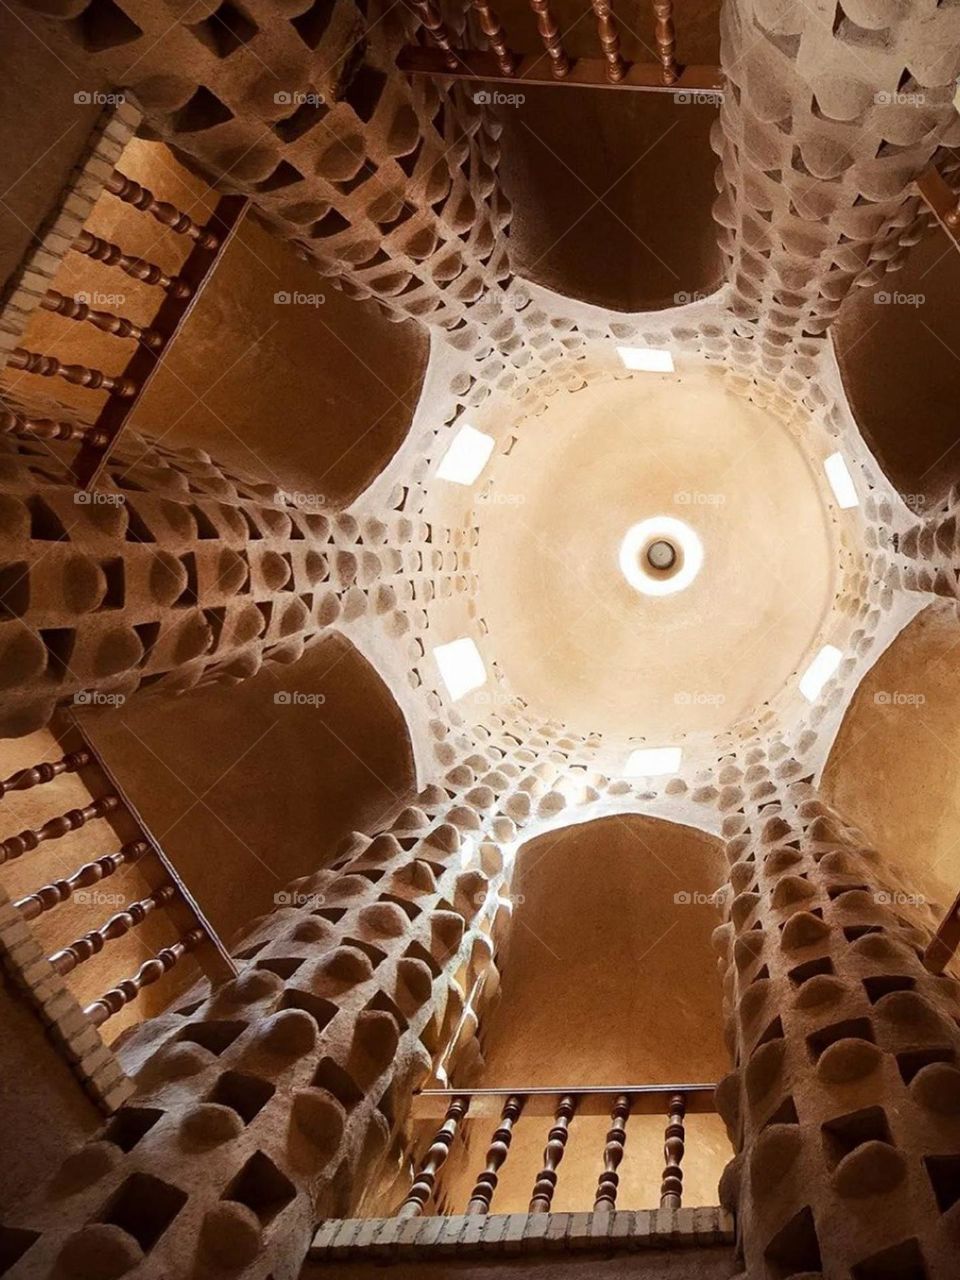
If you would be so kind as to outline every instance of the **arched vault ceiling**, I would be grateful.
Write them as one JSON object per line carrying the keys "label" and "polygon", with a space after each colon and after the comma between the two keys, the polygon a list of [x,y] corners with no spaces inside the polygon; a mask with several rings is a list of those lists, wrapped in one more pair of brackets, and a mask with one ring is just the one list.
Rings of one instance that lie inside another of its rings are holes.
{"label": "arched vault ceiling", "polygon": [[[454,570],[447,586],[419,603],[413,670],[371,631],[367,651],[391,683],[410,721],[421,777],[447,749],[447,734],[544,734],[569,760],[602,770],[605,788],[595,802],[642,808],[660,797],[715,797],[717,762],[772,740],[809,776],[821,769],[847,705],[865,671],[930,597],[903,590],[893,536],[908,529],[912,515],[872,459],[849,410],[831,347],[824,342],[806,395],[796,398],[727,366],[730,324],[724,291],[696,304],[633,316],[605,312],[526,283],[514,286],[521,320],[568,335],[570,358],[504,369],[481,344],[465,352],[435,338],[424,390],[411,432],[390,466],[350,510],[359,520],[398,501],[424,522],[440,561]],[[678,516],[696,528],[704,547],[704,566],[691,586],[673,598],[643,598],[627,584],[616,565],[619,543],[630,524],[657,513]],[[488,682],[455,702],[450,701],[433,656],[434,647],[464,637],[472,638],[484,659]],[[455,434],[467,423],[495,438],[494,454],[473,486],[447,482],[435,474]],[[679,776],[629,781],[620,776],[631,748],[680,744],[684,754]],[[826,643],[841,649],[841,666],[812,705],[799,692],[799,677]],[[629,373],[616,354],[618,344],[671,350],[677,368],[673,374]],[[824,476],[823,461],[841,451],[859,490],[860,506],[841,511]],[[716,820],[686,813],[685,819],[715,830]]]}

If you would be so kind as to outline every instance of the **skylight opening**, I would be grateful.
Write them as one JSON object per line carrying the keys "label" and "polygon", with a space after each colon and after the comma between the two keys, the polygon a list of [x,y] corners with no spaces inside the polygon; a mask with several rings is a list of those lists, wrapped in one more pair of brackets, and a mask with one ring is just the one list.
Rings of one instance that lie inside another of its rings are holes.
{"label": "skylight opening", "polygon": [[642,748],[634,750],[628,757],[624,770],[624,777],[650,777],[676,773],[679,769],[682,759],[682,747],[662,747],[660,748]]}
{"label": "skylight opening", "polygon": [[455,701],[485,684],[487,678],[485,668],[480,654],[473,640],[469,638],[462,638],[455,641],[433,648],[432,653],[451,699]]}
{"label": "skylight opening", "polygon": [[618,346],[616,350],[622,362],[627,369],[650,372],[667,373],[673,373],[675,368],[671,351],[642,347],[630,347]]}
{"label": "skylight opening", "polygon": [[495,442],[493,437],[466,424],[460,428],[443,458],[436,473],[438,478],[464,485],[471,485],[477,480],[490,458]]}
{"label": "skylight opening", "polygon": [[842,651],[834,646],[827,643],[817,654],[801,678],[799,686],[801,694],[811,703],[816,700],[827,682],[836,671],[842,659]]}
{"label": "skylight opening", "polygon": [[828,480],[838,505],[841,509],[847,509],[859,506],[859,499],[853,479],[841,453],[837,452],[825,459],[823,466]]}

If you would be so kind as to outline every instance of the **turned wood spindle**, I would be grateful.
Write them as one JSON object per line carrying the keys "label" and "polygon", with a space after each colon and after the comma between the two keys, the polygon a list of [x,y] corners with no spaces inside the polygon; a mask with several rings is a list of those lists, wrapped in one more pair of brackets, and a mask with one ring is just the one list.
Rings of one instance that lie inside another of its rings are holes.
{"label": "turned wood spindle", "polygon": [[954,231],[960,230],[960,199],[943,215],[943,220],[946,226]]}
{"label": "turned wood spindle", "polygon": [[154,329],[139,326],[127,318],[107,311],[93,309],[85,302],[70,298],[50,288],[41,301],[41,306],[47,310],[71,320],[88,323],[102,331],[123,338],[131,338],[154,350],[159,348],[163,341],[162,335]]}
{"label": "turned wood spindle", "polygon": [[551,72],[555,78],[562,79],[569,73],[571,64],[562,44],[558,25],[549,6],[549,0],[529,0],[536,18],[538,31],[547,54],[551,61]]}
{"label": "turned wood spindle", "polygon": [[135,841],[123,846],[118,852],[104,856],[84,864],[70,876],[46,884],[29,895],[13,903],[27,921],[34,919],[71,898],[79,890],[84,889],[112,875],[123,865],[131,865],[151,849],[145,841]]}
{"label": "turned wood spindle", "polygon": [[219,239],[213,232],[197,223],[184,212],[169,202],[157,200],[153,192],[116,170],[107,179],[106,188],[110,193],[139,210],[146,212],[174,233],[189,236],[204,248],[212,250],[218,247]]}
{"label": "turned wood spindle", "polygon": [[52,781],[63,773],[74,772],[90,764],[92,756],[85,749],[66,754],[57,761],[45,761],[18,771],[0,782],[0,798],[13,791],[22,791]]}
{"label": "turned wood spindle", "polygon": [[512,1140],[513,1127],[523,1110],[524,1099],[519,1096],[511,1096],[507,1100],[502,1110],[499,1124],[494,1133],[486,1155],[486,1166],[478,1177],[466,1210],[467,1214],[489,1214],[491,1201],[498,1182],[498,1172],[506,1160]]}
{"label": "turned wood spindle", "polygon": [[684,1120],[686,1104],[684,1094],[671,1095],[669,1106],[669,1118],[665,1132],[664,1156],[666,1161],[661,1188],[660,1208],[680,1209],[682,1200],[682,1184],[683,1176],[681,1166],[684,1154],[685,1140]]}
{"label": "turned wood spindle", "polygon": [[444,1123],[438,1131],[406,1198],[398,1209],[396,1217],[407,1218],[419,1216],[433,1193],[438,1173],[448,1156],[460,1122],[466,1113],[468,1102],[466,1098],[458,1097],[453,1099],[446,1113]]}
{"label": "turned wood spindle", "polygon": [[662,79],[665,86],[675,83],[679,76],[679,70],[675,55],[675,27],[673,17],[673,0],[652,0],[655,17],[655,39],[662,68]]}
{"label": "turned wood spindle", "polygon": [[626,1124],[630,1112],[631,1102],[628,1095],[622,1094],[617,1097],[611,1113],[611,1126],[606,1136],[606,1143],[603,1155],[604,1166],[599,1178],[594,1206],[594,1212],[615,1210],[619,1181],[618,1168],[623,1158],[626,1139]]}
{"label": "turned wood spindle", "polygon": [[123,980],[86,1008],[85,1012],[95,1026],[99,1026],[125,1006],[135,1000],[145,987],[156,982],[188,953],[200,944],[206,936],[202,928],[194,928],[176,942],[158,952],[156,956],[145,962],[132,977]]}
{"label": "turned wood spindle", "polygon": [[178,277],[172,277],[164,273],[158,265],[125,253],[114,243],[93,235],[82,229],[72,246],[75,250],[109,266],[115,266],[130,276],[151,285],[157,285],[173,296],[182,299],[189,297],[192,291],[189,285]]}
{"label": "turned wood spindle", "polygon": [[90,820],[101,818],[117,809],[120,803],[117,796],[111,794],[93,800],[91,804],[81,809],[72,809],[63,814],[50,819],[37,829],[28,829],[0,843],[0,864],[13,860],[28,852],[36,849],[41,842],[58,839],[83,826]]}
{"label": "turned wood spindle", "polygon": [[519,60],[506,43],[506,35],[496,12],[488,0],[472,0],[474,9],[477,13],[480,27],[494,52],[502,75],[511,76],[515,74]]}
{"label": "turned wood spindle", "polygon": [[34,352],[17,346],[11,354],[8,363],[9,367],[45,377],[59,376],[68,382],[92,390],[104,390],[124,398],[132,397],[138,390],[137,383],[127,378],[110,376],[95,368],[78,364],[63,365],[55,356]]}
{"label": "turned wood spindle", "polygon": [[[56,420],[44,418],[31,418],[24,414],[0,407],[0,433],[28,439],[57,440],[72,442],[87,443],[97,448],[101,448],[110,442],[108,434],[93,427],[69,422],[65,420]],[[4,792],[0,790],[0,798]]]}
{"label": "turned wood spindle", "polygon": [[620,40],[618,28],[612,12],[610,0],[590,0],[597,22],[598,35],[606,63],[606,77],[611,83],[616,83],[623,79],[626,72],[626,65],[620,53]]}
{"label": "turned wood spindle", "polygon": [[562,1160],[569,1133],[569,1128],[576,1106],[575,1097],[566,1094],[560,1100],[548,1138],[543,1157],[544,1164],[536,1180],[528,1213],[546,1213],[550,1211],[550,1207],[558,1179],[557,1170]]}
{"label": "turned wood spindle", "polygon": [[431,41],[443,52],[445,64],[450,70],[457,70],[460,65],[460,61],[453,49],[449,33],[443,21],[437,8],[431,0],[413,0],[414,6],[423,26],[426,30]]}
{"label": "turned wood spindle", "polygon": [[175,894],[174,885],[166,883],[145,898],[136,902],[109,918],[103,925],[75,940],[67,946],[48,957],[49,962],[61,976],[65,976],[94,955],[102,951],[107,942],[120,938],[143,922],[148,914],[173,898]]}

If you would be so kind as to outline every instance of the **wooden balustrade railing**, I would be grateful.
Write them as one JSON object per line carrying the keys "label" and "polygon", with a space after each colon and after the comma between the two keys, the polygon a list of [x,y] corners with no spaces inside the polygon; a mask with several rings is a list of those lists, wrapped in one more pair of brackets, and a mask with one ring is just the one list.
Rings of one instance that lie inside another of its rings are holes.
{"label": "wooden balustrade railing", "polygon": [[156,956],[145,962],[133,976],[123,980],[97,1000],[86,1007],[85,1012],[97,1027],[137,997],[145,987],[156,982],[175,966],[183,956],[200,945],[204,939],[204,930],[194,928],[174,943],[158,952]]}
{"label": "wooden balustrade railing", "polygon": [[436,1196],[439,1177],[465,1121],[497,1115],[499,1119],[486,1153],[484,1169],[477,1176],[465,1213],[488,1215],[502,1168],[510,1153],[516,1121],[521,1117],[544,1117],[550,1124],[542,1165],[533,1186],[528,1212],[535,1215],[550,1212],[571,1127],[580,1116],[608,1115],[611,1121],[600,1157],[601,1166],[592,1207],[593,1212],[612,1212],[617,1206],[621,1164],[625,1158],[628,1121],[634,1115],[665,1115],[664,1167],[658,1207],[678,1210],[682,1205],[682,1163],[685,1147],[684,1116],[715,1112],[714,1084],[611,1086],[592,1088],[555,1088],[451,1090],[425,1090],[414,1095],[412,1119],[443,1118],[396,1216],[406,1218],[421,1215]]}
{"label": "wooden balustrade railing", "polygon": [[[161,948],[131,976],[123,978],[86,1007],[85,1012],[96,1027],[136,999],[143,989],[159,980],[190,952],[214,985],[236,974],[238,970],[188,889],[115,777],[72,713],[63,713],[54,724],[62,756],[18,771],[0,782],[0,797],[41,786],[48,790],[51,807],[57,808],[58,780],[74,773],[93,796],[89,804],[64,810],[40,825],[0,841],[0,865],[35,850],[43,841],[59,840],[97,818],[106,820],[106,840],[116,839],[117,848],[82,863],[74,871],[42,885],[11,903],[23,923],[27,925],[71,900],[82,903],[81,893],[134,864],[145,893],[45,957],[53,972],[62,979],[138,927],[153,913],[162,911],[176,940]],[[124,901],[120,896],[103,894],[103,901]],[[10,952],[4,952],[5,964],[16,967]],[[5,806],[0,799],[0,821]],[[95,891],[88,896],[96,906]]]}
{"label": "wooden balustrade railing", "polygon": [[499,1125],[495,1131],[487,1152],[485,1169],[479,1174],[470,1200],[467,1207],[467,1214],[489,1214],[492,1197],[498,1182],[498,1172],[507,1157],[512,1139],[513,1127],[522,1112],[524,1099],[512,1096],[507,1099],[502,1112]]}
{"label": "wooden balustrade railing", "polygon": [[669,1119],[666,1128],[664,1150],[665,1166],[661,1189],[661,1208],[680,1208],[682,1201],[682,1184],[683,1176],[681,1165],[685,1151],[685,1130],[684,1121],[686,1109],[686,1098],[681,1092],[671,1096],[669,1106]]}
{"label": "wooden balustrade railing", "polygon": [[[51,965],[63,976],[103,950],[107,942],[120,938],[143,922],[153,910],[174,898],[176,891],[172,884],[166,883],[149,895],[110,917],[102,926],[86,933],[49,957]],[[204,935],[200,930],[201,941]]]}
{"label": "wooden balustrade railing", "polygon": [[454,1096],[449,1105],[443,1123],[437,1132],[407,1196],[397,1211],[397,1217],[408,1218],[420,1215],[425,1205],[433,1194],[438,1173],[448,1156],[460,1123],[467,1109],[467,1100],[461,1096]]}
{"label": "wooden balustrade railing", "polygon": [[0,410],[0,432],[25,438],[76,443],[81,447],[71,464],[75,481],[83,489],[96,485],[113,447],[153,379],[171,342],[177,336],[237,227],[248,203],[244,196],[221,196],[208,223],[203,225],[119,171],[112,172],[105,185],[106,193],[158,222],[165,232],[193,241],[187,257],[177,273],[172,274],[150,260],[128,253],[118,244],[82,229],[73,244],[73,250],[160,291],[164,295],[149,326],[137,324],[127,317],[91,307],[82,296],[70,298],[51,287],[39,302],[42,308],[79,323],[91,325],[115,338],[137,344],[121,373],[113,375],[84,362],[62,363],[56,355],[17,347],[7,362],[11,369],[46,377],[56,377],[86,390],[108,393],[94,421],[87,424],[75,424],[6,409]]}
{"label": "wooden balustrade railing", "polygon": [[542,52],[518,53],[510,46],[506,32],[492,0],[472,0],[472,8],[487,48],[456,48],[433,0],[411,0],[426,35],[426,44],[405,46],[398,59],[398,68],[411,74],[481,80],[612,88],[708,95],[708,101],[717,102],[725,84],[719,66],[683,65],[676,58],[677,41],[673,0],[651,0],[658,62],[628,61],[623,52],[613,0],[589,0],[596,26],[599,56],[571,58],[563,44],[562,32],[548,0],[529,0],[543,48]]}
{"label": "wooden balustrade railing", "polygon": [[626,1124],[631,1110],[631,1100],[628,1094],[619,1094],[616,1099],[611,1116],[611,1126],[608,1132],[603,1155],[604,1166],[599,1178],[594,1206],[594,1213],[608,1208],[611,1212],[615,1208],[619,1182],[618,1169],[625,1153],[626,1133]]}
{"label": "wooden balustrade railing", "polygon": [[107,794],[96,798],[82,808],[74,808],[49,819],[39,827],[26,829],[0,842],[0,864],[16,859],[34,850],[43,842],[59,839],[80,828],[90,821],[105,817],[120,807],[117,795]]}
{"label": "wooden balustrade railing", "polygon": [[0,798],[12,792],[25,790],[51,782],[63,773],[74,772],[90,764],[92,757],[86,749],[68,753],[56,761],[45,761],[17,771],[9,777],[0,781]]}
{"label": "wooden balustrade railing", "polygon": [[77,298],[70,298],[52,289],[48,289],[40,304],[46,310],[78,322],[88,323],[104,332],[123,338],[130,338],[156,349],[163,344],[162,335],[154,329],[140,326],[127,318],[111,312],[95,309]]}
{"label": "wooden balustrade railing", "polygon": [[543,1158],[543,1165],[536,1179],[529,1207],[529,1213],[540,1213],[549,1212],[558,1178],[557,1170],[563,1158],[569,1133],[569,1127],[576,1108],[576,1099],[569,1094],[561,1096],[554,1118],[554,1123],[549,1132]]}
{"label": "wooden balustrade railing", "polygon": [[139,840],[128,843],[115,853],[106,855],[84,864],[70,875],[42,886],[30,894],[17,900],[15,904],[25,921],[29,921],[65,902],[78,891],[89,887],[112,875],[123,865],[130,865],[149,851],[150,847],[145,841]]}

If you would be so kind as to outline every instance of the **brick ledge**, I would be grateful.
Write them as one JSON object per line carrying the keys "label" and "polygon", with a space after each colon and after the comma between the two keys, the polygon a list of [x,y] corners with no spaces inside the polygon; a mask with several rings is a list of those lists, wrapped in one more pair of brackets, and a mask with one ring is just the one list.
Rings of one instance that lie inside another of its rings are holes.
{"label": "brick ledge", "polygon": [[734,1225],[731,1215],[717,1206],[676,1209],[622,1210],[607,1212],[496,1215],[330,1220],[320,1223],[307,1257],[312,1261],[407,1260],[437,1257],[543,1253],[548,1252],[600,1251],[733,1245]]}

